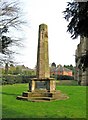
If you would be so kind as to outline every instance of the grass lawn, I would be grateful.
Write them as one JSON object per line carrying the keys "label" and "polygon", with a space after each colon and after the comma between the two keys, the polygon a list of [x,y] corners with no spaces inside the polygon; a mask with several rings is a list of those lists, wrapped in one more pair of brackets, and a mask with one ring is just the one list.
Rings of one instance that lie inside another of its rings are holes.
{"label": "grass lawn", "polygon": [[6,85],[2,87],[2,117],[5,118],[86,118],[86,87],[84,86],[57,86],[57,89],[62,91],[62,92],[67,94],[69,97],[69,99],[65,100],[60,100],[48,102],[30,102],[26,101],[16,100],[16,96],[21,95],[23,91],[27,91],[28,85],[29,84],[15,84],[13,85]]}

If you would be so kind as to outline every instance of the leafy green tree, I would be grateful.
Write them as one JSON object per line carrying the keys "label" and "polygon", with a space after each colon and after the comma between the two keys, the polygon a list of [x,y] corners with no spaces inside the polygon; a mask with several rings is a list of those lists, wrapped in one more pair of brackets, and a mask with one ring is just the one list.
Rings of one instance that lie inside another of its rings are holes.
{"label": "leafy green tree", "polygon": [[8,74],[12,74],[13,75],[15,73],[16,69],[16,67],[12,64],[11,64],[8,71]]}
{"label": "leafy green tree", "polygon": [[14,74],[21,74],[22,73],[22,69],[18,66],[14,67],[16,68]]}

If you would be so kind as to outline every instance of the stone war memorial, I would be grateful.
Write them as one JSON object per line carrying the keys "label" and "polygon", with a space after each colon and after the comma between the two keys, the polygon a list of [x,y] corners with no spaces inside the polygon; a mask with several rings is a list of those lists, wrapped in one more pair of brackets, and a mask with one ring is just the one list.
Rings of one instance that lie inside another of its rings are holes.
{"label": "stone war memorial", "polygon": [[48,26],[46,24],[42,24],[40,25],[39,26],[38,41],[37,57],[37,63],[36,74],[36,78],[32,78],[29,82],[29,87],[28,91],[22,93],[22,96],[17,96],[17,99],[22,100],[35,101],[33,102],[38,101],[44,101],[59,100],[67,99],[69,97],[67,96],[66,95],[61,93],[61,91],[57,90],[56,89],[56,82],[54,78],[50,78],[49,60],[48,45]]}

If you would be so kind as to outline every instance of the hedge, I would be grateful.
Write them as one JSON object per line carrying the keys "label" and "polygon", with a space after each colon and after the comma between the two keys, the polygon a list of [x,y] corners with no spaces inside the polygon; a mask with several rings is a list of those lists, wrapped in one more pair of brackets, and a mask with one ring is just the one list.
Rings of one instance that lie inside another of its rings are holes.
{"label": "hedge", "polygon": [[32,77],[33,78],[37,76],[30,76],[16,75],[3,75],[2,78],[2,80],[0,80],[0,84],[5,85],[5,84],[9,84],[22,83],[28,83]]}
{"label": "hedge", "polygon": [[[5,84],[9,84],[22,83],[28,83],[32,78],[36,78],[36,76],[31,76],[17,75],[3,75],[2,77],[2,81],[0,78],[0,84],[5,85]],[[52,76],[56,78],[54,79],[61,80],[74,80],[74,77],[70,76],[62,75],[58,75],[56,76]]]}
{"label": "hedge", "polygon": [[58,75],[54,77],[58,80],[74,80],[74,77],[72,76],[62,75]]}

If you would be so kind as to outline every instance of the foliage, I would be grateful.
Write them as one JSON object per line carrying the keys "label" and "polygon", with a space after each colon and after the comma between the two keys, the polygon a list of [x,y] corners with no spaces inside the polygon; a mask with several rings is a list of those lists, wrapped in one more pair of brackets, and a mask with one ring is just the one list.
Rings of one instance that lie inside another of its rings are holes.
{"label": "foliage", "polygon": [[24,75],[26,76],[22,75],[3,75],[2,78],[2,80],[0,80],[0,84],[4,85],[9,84],[23,83],[29,83],[29,82],[31,79],[37,77],[34,75],[30,76]]}
{"label": "foliage", "polygon": [[75,68],[72,64],[70,65],[64,65],[64,67],[69,69],[72,70],[72,73],[74,76]]}
{"label": "foliage", "polygon": [[2,85],[10,84],[21,83],[22,83],[22,77],[21,76],[9,75],[3,75],[2,80]]}
{"label": "foliage", "polygon": [[56,63],[54,61],[51,65],[51,67],[56,67]]}
{"label": "foliage", "polygon": [[64,12],[65,17],[64,18],[68,21],[70,21],[68,26],[67,27],[69,28],[66,30],[72,34],[71,37],[75,39],[76,37],[77,39],[78,35],[85,37],[88,37],[88,1],[86,2],[77,2],[73,1],[75,2],[68,2],[66,10]]}
{"label": "foliage", "polygon": [[3,35],[1,39],[2,45],[2,50],[1,48],[2,52],[1,50],[2,54],[8,54],[8,50],[7,50],[9,46],[10,43],[11,45],[12,41],[10,37],[7,37]]}
{"label": "foliage", "polygon": [[61,75],[57,75],[55,78],[58,80],[74,80],[74,77],[73,76]]}
{"label": "foliage", "polygon": [[[14,66],[12,63],[9,67],[8,65],[8,75],[20,75],[29,76],[36,75],[36,71],[32,69],[30,69],[27,67],[26,67],[23,65]],[[2,73],[3,75],[7,72],[4,71],[7,69],[2,68]]]}
{"label": "foliage", "polygon": [[81,118],[85,119],[86,117],[86,87],[84,86],[57,86],[57,89],[60,90],[62,91],[60,92],[67,94],[69,97],[69,99],[65,100],[60,100],[49,102],[28,102],[24,101],[16,100],[16,97],[22,94],[23,91],[27,91],[28,89],[28,84],[13,84],[15,85],[10,85],[2,86],[2,101],[3,99],[2,108],[2,115],[3,119],[6,118],[10,118],[10,119],[14,118],[14,119],[19,118],[26,119],[24,118],[32,119],[37,118],[39,119],[44,118],[46,119],[50,118],[55,118],[59,119],[62,118],[66,119],[71,118],[77,119],[76,118],[82,119]]}
{"label": "foliage", "polygon": [[[68,2],[67,6],[64,12],[63,12],[65,17],[64,18],[68,21],[70,21],[67,27],[67,31],[71,33],[71,37],[74,39],[78,37],[79,36],[83,37],[84,39],[84,37],[88,38],[88,1],[84,2],[79,2],[81,1],[77,2],[73,1],[72,2]],[[87,67],[88,69],[88,50],[84,50],[86,51],[86,54],[81,56],[80,58],[80,62],[79,67],[81,70],[82,68],[84,72],[86,69]],[[77,58],[76,59],[77,61]]]}
{"label": "foliage", "polygon": [[[4,69],[3,67],[2,70],[2,79],[1,83],[5,85],[6,84],[22,83],[28,83],[30,79],[31,78],[36,77],[36,71],[32,69],[28,69],[30,68],[23,66],[25,65],[14,66],[12,63],[8,68],[7,66],[8,70]],[[8,74],[7,72],[8,71]]]}

